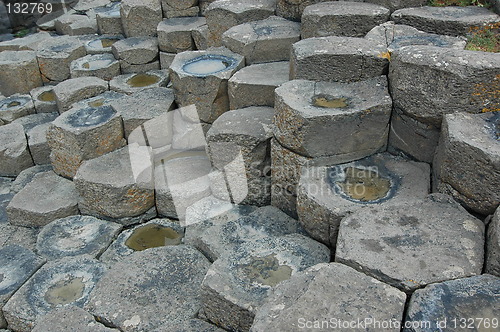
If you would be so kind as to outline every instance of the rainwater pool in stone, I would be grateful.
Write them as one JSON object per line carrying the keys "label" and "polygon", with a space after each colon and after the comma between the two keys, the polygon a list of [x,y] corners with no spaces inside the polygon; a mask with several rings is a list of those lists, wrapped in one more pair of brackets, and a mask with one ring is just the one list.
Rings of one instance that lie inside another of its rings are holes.
{"label": "rainwater pool in stone", "polygon": [[114,116],[116,112],[109,106],[103,106],[101,107],[90,107],[81,109],[74,113],[69,116],[67,121],[74,127],[89,127],[104,123],[110,119]]}
{"label": "rainwater pool in stone", "polygon": [[220,55],[204,55],[190,60],[184,64],[183,69],[186,73],[192,74],[198,76],[205,76],[223,71],[229,69],[233,68],[236,64],[236,60],[232,58]]}

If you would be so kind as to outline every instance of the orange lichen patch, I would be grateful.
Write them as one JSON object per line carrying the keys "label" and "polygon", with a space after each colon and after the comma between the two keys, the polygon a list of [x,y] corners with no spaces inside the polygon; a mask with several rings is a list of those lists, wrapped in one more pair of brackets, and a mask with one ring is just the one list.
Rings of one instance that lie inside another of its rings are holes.
{"label": "orange lichen patch", "polygon": [[378,57],[383,58],[385,58],[389,60],[390,62],[391,58],[391,52],[389,51],[385,51],[387,52],[381,52],[378,56]]}
{"label": "orange lichen patch", "polygon": [[472,95],[472,102],[483,105],[482,112],[491,112],[500,110],[500,74],[497,74],[493,80],[489,83],[478,83],[474,85],[474,89]]}

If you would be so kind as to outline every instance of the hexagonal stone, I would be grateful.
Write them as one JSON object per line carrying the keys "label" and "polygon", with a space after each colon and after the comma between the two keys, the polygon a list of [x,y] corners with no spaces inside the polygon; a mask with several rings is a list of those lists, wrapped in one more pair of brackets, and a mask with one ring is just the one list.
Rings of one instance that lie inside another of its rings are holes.
{"label": "hexagonal stone", "polygon": [[500,58],[493,53],[459,50],[428,46],[410,46],[397,50],[392,54],[389,75],[391,94],[394,100],[395,112],[392,117],[389,147],[392,151],[401,151],[421,161],[432,162],[433,154],[438,142],[440,129],[443,115],[459,112],[477,113],[498,110],[500,106],[498,87],[500,83]]}
{"label": "hexagonal stone", "polygon": [[302,39],[314,37],[336,36],[359,37],[363,37],[374,27],[389,20],[390,13],[389,9],[378,5],[368,3],[358,2],[343,1],[341,2],[330,2],[314,4],[306,7],[303,13],[301,21],[301,35]]}
{"label": "hexagonal stone", "polygon": [[436,152],[433,165],[434,181],[434,190],[450,195],[467,208],[484,215],[493,214],[499,205],[500,197],[498,190],[500,186],[500,176],[497,172],[500,168],[500,146],[499,142],[500,132],[500,112],[489,112],[475,115],[467,114],[449,114],[444,117],[442,127],[440,142]]}
{"label": "hexagonal stone", "polygon": [[52,172],[52,165],[38,165],[26,169],[21,172],[15,179],[12,184],[10,189],[12,193],[17,193],[33,180],[34,176],[40,173],[48,172]]}
{"label": "hexagonal stone", "polygon": [[0,124],[5,124],[10,123],[15,120],[22,117],[35,113],[34,105],[32,99],[29,95],[24,95],[16,94],[0,100]]}
{"label": "hexagonal stone", "polygon": [[416,290],[410,300],[406,317],[406,321],[421,321],[430,322],[430,324],[424,328],[413,328],[412,331],[422,331],[435,330],[439,329],[446,324],[450,329],[462,330],[465,325],[467,329],[480,330],[495,330],[498,326],[498,317],[500,313],[500,306],[498,300],[498,295],[500,292],[500,279],[490,275],[480,275],[471,277],[432,284],[427,286],[423,289]]}
{"label": "hexagonal stone", "polygon": [[166,87],[169,82],[169,76],[168,71],[160,70],[153,70],[142,73],[132,73],[128,74],[120,75],[114,78],[109,82],[110,90],[122,93],[130,94],[134,92],[148,88],[157,87]]}
{"label": "hexagonal stone", "polygon": [[1,126],[0,127],[0,176],[16,176],[23,170],[33,165],[33,161],[29,151],[25,134],[22,125],[18,124],[10,124]]}
{"label": "hexagonal stone", "polygon": [[300,40],[300,24],[296,22],[292,22],[276,16],[272,16],[263,20],[241,24],[231,28],[222,34],[223,45],[234,52],[244,56],[246,65],[257,63],[290,60],[290,52],[292,44]]}
{"label": "hexagonal stone", "polygon": [[55,29],[58,34],[63,35],[71,35],[69,36],[97,34],[97,24],[94,13],[93,17],[87,16],[87,13],[83,14],[80,13],[76,14],[71,13],[67,13],[60,16],[55,19]]}
{"label": "hexagonal stone", "polygon": [[373,277],[405,291],[410,292],[427,284],[464,277],[481,274],[484,256],[484,224],[471,215],[450,197],[442,194],[433,194],[420,201],[384,207],[368,207],[360,210],[343,219],[341,223],[338,238],[335,261],[354,267]]}
{"label": "hexagonal stone", "polygon": [[112,54],[94,54],[92,55],[88,55],[73,61],[70,68],[71,78],[74,78],[92,76],[97,77],[106,80],[110,80],[114,77],[120,75],[120,63],[116,60]]}
{"label": "hexagonal stone", "polygon": [[50,260],[71,256],[88,255],[97,258],[110,244],[122,229],[121,225],[111,222],[102,220],[89,216],[71,216],[64,218],[55,220],[44,226],[38,235],[37,244],[37,252],[42,256]]}
{"label": "hexagonal stone", "polygon": [[45,263],[45,260],[35,254],[30,250],[18,245],[7,245],[9,246],[0,247],[0,276],[2,277],[0,280],[0,327],[8,327],[2,311],[3,307],[14,293]]}
{"label": "hexagonal stone", "polygon": [[[150,150],[146,147],[141,148],[136,145],[130,145],[123,148],[83,163],[76,174],[74,180],[77,190],[80,195],[79,208],[82,213],[99,217],[119,219],[118,222],[123,223],[131,222],[129,220],[120,218],[140,216],[154,206],[153,173],[151,154]],[[134,165],[131,161],[135,161]]]}
{"label": "hexagonal stone", "polygon": [[279,86],[289,80],[289,62],[281,61],[277,62],[250,65],[241,69],[230,78],[228,85],[228,89],[230,109],[238,109],[250,106],[268,106],[273,107],[275,99],[274,90]]}
{"label": "hexagonal stone", "polygon": [[[392,101],[387,86],[387,81],[385,77],[377,77],[365,81],[350,83],[336,83],[296,80],[285,83],[275,90],[276,96],[274,126],[274,133],[276,138],[282,145],[291,150],[306,157],[337,156],[339,160],[348,161],[363,158],[376,152],[385,150],[387,142],[392,105]],[[337,144],[330,144],[333,140]]]}
{"label": "hexagonal stone", "polygon": [[10,224],[31,227],[43,226],[56,219],[78,214],[78,194],[75,189],[75,185],[69,180],[63,178],[52,172],[45,172],[34,176],[32,181],[29,183],[14,196],[7,208]]}
{"label": "hexagonal stone", "polygon": [[455,36],[465,36],[470,32],[470,28],[485,25],[483,24],[500,22],[500,17],[486,8],[477,6],[459,7],[452,6],[440,7],[434,7],[424,6],[424,7],[400,9],[391,14],[391,19],[396,23],[409,25],[426,32],[450,35]]}
{"label": "hexagonal stone", "polygon": [[123,231],[113,242],[100,257],[99,260],[110,266],[117,262],[122,260],[138,251],[141,251],[163,246],[179,245],[183,243],[184,231],[180,224],[169,219],[154,219],[148,222]]}
{"label": "hexagonal stone", "polygon": [[389,62],[387,56],[385,47],[375,42],[362,38],[329,36],[305,39],[293,44],[290,62],[290,79],[302,79],[316,81],[347,82],[351,82],[358,81],[386,74]]}
{"label": "hexagonal stone", "polygon": [[92,315],[86,311],[76,306],[65,306],[60,308],[53,310],[47,314],[38,318],[36,321],[32,332],[46,332],[50,331],[67,332],[114,332],[120,331],[112,328],[108,328],[96,321]]}
{"label": "hexagonal stone", "polygon": [[201,306],[200,295],[200,286],[210,264],[202,254],[191,247],[182,245],[155,248],[135,253],[124,260],[115,264],[100,281],[92,293],[86,309],[102,321],[126,331],[149,331],[169,323],[175,323],[190,319],[195,318]]}
{"label": "hexagonal stone", "polygon": [[211,218],[197,224],[189,226],[186,230],[185,242],[195,247],[203,253],[209,260],[214,261],[220,258],[229,256],[234,251],[236,247],[246,242],[252,241],[268,237],[273,237],[296,233],[305,234],[301,225],[294,219],[272,206],[268,206],[259,208],[247,215],[241,216],[235,219],[229,219]]}
{"label": "hexagonal stone", "polygon": [[161,87],[153,87],[140,90],[129,95],[112,102],[111,105],[121,116],[123,120],[124,131],[125,137],[128,137],[132,131],[147,121],[161,115],[174,108],[174,95],[172,89]]}
{"label": "hexagonal stone", "polygon": [[194,104],[197,108],[200,120],[204,122],[211,123],[223,113],[229,110],[229,99],[227,89],[227,82],[234,73],[244,66],[244,58],[240,55],[232,52],[225,48],[214,48],[203,51],[190,51],[177,54],[173,62],[170,67],[170,73],[176,101],[179,106],[186,106]]}
{"label": "hexagonal stone", "polygon": [[210,6],[205,10],[204,14],[207,20],[208,30],[208,40],[209,46],[222,46],[222,34],[234,26],[245,23],[264,19],[274,14],[276,4],[276,0],[220,0],[210,4]]}
{"label": "hexagonal stone", "polygon": [[150,63],[158,58],[158,39],[151,37],[133,37],[120,40],[116,42],[112,45],[112,50],[114,57],[122,62],[133,65]]}
{"label": "hexagonal stone", "polygon": [[120,11],[123,30],[127,37],[146,36],[155,36],[158,23],[162,21],[162,15],[161,0],[125,0],[121,2],[121,7]]}
{"label": "hexagonal stone", "polygon": [[34,326],[36,320],[40,317],[48,313],[55,308],[67,305],[71,305],[82,307],[87,303],[90,293],[105,271],[105,266],[98,261],[84,256],[59,259],[49,262],[37,271],[10,299],[4,307],[4,314],[10,328],[15,330],[24,332],[30,331]]}
{"label": "hexagonal stone", "polygon": [[185,17],[194,16],[198,16],[200,10],[198,6],[198,0],[190,0],[186,1],[178,0],[162,0],[162,4],[163,16],[168,19],[173,18]]}
{"label": "hexagonal stone", "polygon": [[201,292],[204,314],[209,320],[226,329],[236,331],[248,331],[251,325],[257,310],[271,293],[275,286],[299,272],[319,263],[329,262],[330,254],[328,248],[313,240],[302,235],[292,234],[279,237],[268,237],[245,243],[237,247],[231,255],[220,258],[211,266],[203,282]]}
{"label": "hexagonal stone", "polygon": [[277,0],[276,13],[277,15],[285,18],[289,20],[300,21],[304,10],[306,7],[320,2],[326,1],[328,0]]}
{"label": "hexagonal stone", "polygon": [[202,332],[223,332],[225,331],[211,324],[200,319],[193,319],[181,323],[173,324],[168,324],[164,326],[154,330],[151,332],[168,332],[172,331],[181,332],[189,332],[193,331]]}
{"label": "hexagonal stone", "polygon": [[68,79],[70,76],[70,65],[72,61],[77,59],[86,55],[86,51],[82,41],[70,36],[62,36],[58,37],[55,37],[40,45],[37,50],[37,57],[42,77],[50,81],[57,81],[59,82]]}
{"label": "hexagonal stone", "polygon": [[195,30],[201,26],[206,25],[206,19],[203,17],[182,17],[176,18],[166,19],[159,23],[157,28],[159,49],[164,52],[174,53],[178,53],[195,49],[195,44],[193,38],[192,31]]}
{"label": "hexagonal stone", "polygon": [[85,47],[88,54],[91,55],[108,53],[112,53],[112,45],[123,38],[122,36],[118,35],[99,35],[85,42]]}
{"label": "hexagonal stone", "polygon": [[374,322],[392,323],[391,327],[384,327],[384,331],[400,331],[398,324],[403,317],[406,295],[397,289],[381,282],[342,264],[332,263],[330,264],[318,264],[292,276],[289,280],[283,282],[278,285],[262,307],[258,309],[250,331],[255,332],[273,331],[280,332],[294,332],[313,327],[321,328],[323,322],[329,322],[329,328],[335,329],[357,320],[367,325],[355,325],[359,330],[372,331],[378,330]]}
{"label": "hexagonal stone", "polygon": [[37,88],[31,90],[30,94],[34,103],[34,106],[37,113],[47,113],[58,112],[58,106],[57,108],[56,98],[55,94],[53,90],[53,86],[46,86]]}
{"label": "hexagonal stone", "polygon": [[25,50],[31,51],[35,51],[39,44],[54,37],[48,32],[46,31],[41,31],[36,33],[26,35],[25,37],[20,38],[16,38],[9,40],[0,42],[0,51],[27,51]]}
{"label": "hexagonal stone", "polygon": [[360,209],[364,208],[406,203],[425,198],[429,192],[430,186],[430,168],[428,164],[410,161],[384,153],[371,156],[361,160],[345,164],[333,166],[311,167],[303,170],[297,190],[297,211],[299,219],[311,237],[332,247],[336,246],[338,230],[342,219]]}
{"label": "hexagonal stone", "polygon": [[500,217],[500,208],[497,209],[490,222],[488,225],[487,233],[486,246],[485,269],[485,273],[494,274],[492,275],[500,276]]}
{"label": "hexagonal stone", "polygon": [[4,94],[7,96],[17,93],[27,93],[31,90],[42,85],[42,81],[37,61],[36,52],[30,51],[24,51],[20,52],[16,51],[4,51],[0,53],[0,93]]}
{"label": "hexagonal stone", "polygon": [[121,19],[121,15],[120,11],[121,7],[121,2],[111,2],[106,5],[102,7],[95,8],[97,26],[99,34],[119,35],[123,34],[123,29]]}
{"label": "hexagonal stone", "polygon": [[54,91],[59,111],[61,113],[65,112],[70,109],[72,104],[79,101],[96,96],[108,90],[109,89],[108,82],[100,78],[94,77],[81,77],[79,78],[72,78],[58,84],[54,87]]}

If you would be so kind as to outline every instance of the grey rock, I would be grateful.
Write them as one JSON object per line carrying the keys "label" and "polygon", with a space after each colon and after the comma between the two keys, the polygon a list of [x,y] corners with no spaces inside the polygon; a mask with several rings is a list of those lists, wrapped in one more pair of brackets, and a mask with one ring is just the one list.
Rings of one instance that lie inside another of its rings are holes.
{"label": "grey rock", "polygon": [[121,2],[120,14],[124,32],[127,37],[146,36],[155,36],[157,26],[162,20],[162,15],[161,0],[125,0]]}
{"label": "grey rock", "polygon": [[162,6],[167,6],[178,10],[187,9],[195,6],[198,5],[199,0],[162,0]]}
{"label": "grey rock", "polygon": [[151,37],[132,37],[116,41],[112,46],[112,51],[116,59],[122,60],[129,64],[134,65],[150,63],[158,57],[158,39]]}
{"label": "grey rock", "polygon": [[[99,54],[112,53],[112,45],[123,38],[121,35],[109,35],[103,34],[105,35],[99,35],[85,42],[85,47],[88,55],[92,55]],[[116,3],[120,2],[113,2]]]}
{"label": "grey rock", "polygon": [[433,182],[434,190],[451,196],[467,208],[484,215],[493,214],[499,205],[500,201],[500,194],[497,190],[500,186],[500,176],[498,172],[500,168],[500,155],[499,136],[500,114],[489,112],[475,115],[467,114],[450,114],[445,116],[443,122],[440,142],[435,155],[433,166]]}
{"label": "grey rock", "polygon": [[34,251],[36,250],[36,241],[39,230],[38,228],[33,228],[18,226],[10,225],[5,219],[4,221],[0,220],[0,248],[5,246],[12,245],[21,246],[27,249]]}
{"label": "grey rock", "polygon": [[120,75],[114,78],[109,82],[110,90],[121,93],[131,94],[132,93],[143,89],[155,87],[166,87],[169,82],[169,76],[168,71],[162,70],[153,70],[151,71],[147,71],[143,73],[132,73],[128,74]]}
{"label": "grey rock", "polygon": [[31,90],[30,94],[34,103],[34,106],[37,113],[49,113],[58,112],[58,106],[57,108],[56,98],[55,94],[53,90],[53,86],[46,86],[37,88]]}
{"label": "grey rock", "polygon": [[17,119],[12,122],[13,123],[22,125],[24,130],[26,133],[35,127],[41,124],[49,123],[55,120],[59,115],[56,111],[51,113],[43,113],[31,114]]}
{"label": "grey rock", "polygon": [[144,64],[130,64],[125,61],[120,61],[121,71],[123,74],[138,73],[144,73],[150,71],[159,71],[160,69],[160,62],[158,58],[157,60]]}
{"label": "grey rock", "polygon": [[333,248],[336,246],[338,231],[342,219],[358,210],[363,208],[402,204],[425,198],[429,192],[430,186],[430,168],[428,164],[409,161],[386,154],[377,154],[358,161],[340,165],[332,166],[311,167],[303,169],[297,191],[297,211],[300,221],[311,237]]}
{"label": "grey rock", "polygon": [[426,32],[450,35],[455,36],[465,36],[470,32],[470,28],[485,25],[483,24],[500,22],[500,16],[483,7],[475,6],[459,7],[455,6],[437,7],[423,6],[425,7],[399,9],[391,15],[391,19],[398,24],[404,24],[409,25]]}
{"label": "grey rock", "polygon": [[126,95],[125,94],[112,91],[107,91],[94,97],[88,98],[72,104],[71,109],[79,109],[91,107],[98,107],[107,106],[111,105],[114,101],[119,100]]}
{"label": "grey rock", "polygon": [[28,148],[26,136],[25,136],[23,127],[19,124],[9,124],[0,126],[0,176],[16,176],[25,169],[33,165],[33,161]]}
{"label": "grey rock", "polygon": [[318,37],[305,39],[293,44],[290,62],[290,79],[303,79],[317,81],[352,82],[387,74],[388,62],[386,48],[372,41],[362,38],[329,36],[331,37]]}
{"label": "grey rock", "polygon": [[[429,322],[430,326],[403,329],[403,331],[427,331],[440,329],[444,322],[450,328],[457,331],[464,331],[470,329],[477,330],[495,328],[493,325],[495,319],[500,313],[500,306],[498,302],[498,295],[500,291],[500,279],[496,277],[486,274],[429,285],[422,289],[415,291],[410,300],[406,317],[406,321],[422,321]],[[475,317],[482,318],[483,320],[475,319]],[[466,327],[464,325],[465,319]]]}
{"label": "grey rock", "polygon": [[389,9],[378,5],[368,3],[360,2],[340,1],[342,2],[323,2],[306,7],[303,13],[301,21],[301,35],[302,39],[314,37],[336,36],[359,37],[363,37],[374,27],[385,22],[389,19],[390,13]]}
{"label": "grey rock", "polygon": [[54,309],[61,306],[68,305],[72,305],[82,307],[87,303],[90,293],[105,271],[104,265],[95,260],[85,256],[59,259],[49,262],[37,271],[10,299],[4,307],[4,314],[10,328],[22,332],[28,332],[32,330],[38,318],[45,315]]}
{"label": "grey rock", "polygon": [[204,313],[209,320],[219,326],[232,331],[248,331],[252,323],[256,311],[261,306],[277,284],[288,279],[296,273],[316,264],[328,262],[330,258],[330,252],[326,247],[304,236],[295,234],[278,237],[269,237],[245,243],[237,247],[231,255],[218,259],[209,269],[203,281],[201,293]]}
{"label": "grey rock", "polygon": [[90,76],[94,76],[106,80],[110,80],[114,77],[120,75],[120,63],[116,60],[112,54],[91,54],[73,61],[70,66],[71,78],[85,77]]}
{"label": "grey rock", "polygon": [[497,209],[490,222],[488,226],[487,233],[486,245],[485,268],[485,273],[494,274],[492,275],[500,276],[500,217],[500,208]]}
{"label": "grey rock", "polygon": [[[6,210],[7,205],[9,204],[14,194],[11,190],[12,186],[12,180],[9,178],[0,177],[0,225],[6,224],[8,221]],[[2,246],[1,244],[0,242],[0,246]]]}
{"label": "grey rock", "polygon": [[12,183],[11,192],[17,193],[33,180],[34,176],[41,173],[52,171],[51,165],[37,165],[39,166],[34,166],[26,169],[21,172]]}
{"label": "grey rock", "polygon": [[15,94],[1,100],[0,101],[0,123],[6,124],[11,122],[19,118],[35,113],[34,105],[32,99],[30,95],[25,95]]}
{"label": "grey rock", "polygon": [[277,0],[276,13],[277,15],[285,18],[289,20],[300,21],[304,10],[306,7],[320,2],[326,1],[328,0]]}
{"label": "grey rock", "polygon": [[54,91],[59,111],[61,113],[68,111],[73,103],[96,96],[108,90],[109,89],[108,82],[100,78],[94,77],[81,77],[79,78],[72,78],[58,84],[54,87]]}
{"label": "grey rock", "polygon": [[172,7],[167,6],[163,6],[164,17],[168,19],[175,18],[193,17],[197,17],[199,14],[200,10],[198,6],[191,7],[186,9],[172,9]]}
{"label": "grey rock", "polygon": [[108,328],[96,321],[92,315],[86,311],[76,306],[65,306],[53,310],[43,316],[39,317],[36,321],[32,332],[114,332],[120,331],[112,328]]}
{"label": "grey rock", "polygon": [[372,322],[365,325],[355,325],[357,330],[372,331],[380,330],[373,322],[393,323],[391,327],[384,327],[384,331],[400,331],[398,324],[403,317],[406,296],[403,292],[344,265],[336,263],[330,264],[318,264],[292,276],[289,280],[285,281],[278,285],[262,307],[258,309],[254,322],[250,331],[255,332],[273,331],[280,332],[296,332],[316,326],[320,329],[322,322],[331,322],[330,328],[340,327],[342,323],[352,322],[359,318],[361,322]]}
{"label": "grey rock", "polygon": [[159,54],[160,60],[160,66],[161,70],[167,70],[167,71],[174,59],[176,54],[174,53],[172,53],[160,52],[160,56]]}
{"label": "grey rock", "polygon": [[157,30],[158,32],[158,41],[160,50],[164,52],[173,53],[179,53],[185,51],[190,51],[195,49],[195,44],[193,38],[192,32],[202,26],[206,25],[206,19],[203,17],[183,17],[181,18],[176,18],[166,19],[159,23]]}
{"label": "grey rock", "polygon": [[154,330],[151,332],[168,332],[172,331],[181,332],[190,332],[194,331],[201,332],[223,332],[225,331],[211,324],[200,319],[193,319],[181,323],[173,324],[168,324],[164,326]]}
{"label": "grey rock", "polygon": [[292,44],[300,40],[300,23],[289,21],[280,17],[272,16],[263,20],[246,23],[235,26],[226,31],[222,36],[222,44],[234,52],[244,56],[246,65],[277,61],[284,61],[290,59],[290,52]]}
{"label": "grey rock", "polygon": [[7,96],[18,93],[29,93],[32,89],[42,85],[42,81],[38,67],[36,53],[32,51],[4,51],[0,53],[0,93],[1,93]]}
{"label": "grey rock", "polygon": [[100,281],[92,293],[90,300],[85,308],[102,321],[117,327],[124,331],[150,331],[166,324],[180,322],[195,317],[201,306],[200,295],[200,285],[210,265],[207,259],[200,253],[190,246],[166,246],[168,247],[155,248],[133,254],[128,259],[114,265]]}
{"label": "grey rock", "polygon": [[43,227],[38,235],[37,242],[37,252],[42,256],[49,260],[59,259],[65,257],[71,256],[88,255],[96,258],[106,249],[121,230],[122,226],[112,222],[102,220],[89,216],[71,216],[64,218],[55,220]]}
{"label": "grey rock", "polygon": [[277,87],[289,80],[289,62],[282,61],[251,65],[241,69],[230,78],[228,85],[228,89],[230,109],[238,109],[251,106],[274,106],[275,98],[274,92]]}
{"label": "grey rock", "polygon": [[47,123],[43,124],[40,124],[29,130],[26,134],[28,138],[28,146],[33,160],[36,165],[43,165],[50,164],[50,148],[47,141],[46,135],[47,131],[51,125],[51,123]]}
{"label": "grey rock", "polygon": [[351,266],[373,277],[403,290],[408,293],[427,284],[481,274],[484,256],[484,226],[482,222],[471,215],[450,197],[442,194],[434,194],[418,202],[410,202],[400,205],[362,209],[343,219],[341,223],[338,238],[335,261]]}
{"label": "grey rock", "polygon": [[75,36],[79,35],[83,35],[96,34],[98,29],[97,28],[97,23],[95,17],[95,15],[91,17],[89,12],[89,16],[80,14],[67,13],[61,16],[60,16],[55,19],[55,29],[58,34],[63,35]]}
{"label": "grey rock", "polygon": [[420,7],[428,4],[428,0],[367,0],[364,2],[367,2],[383,6],[390,9],[391,13],[398,9],[405,8]]}
{"label": "grey rock", "polygon": [[25,50],[32,51],[36,51],[37,47],[42,43],[54,37],[49,32],[45,31],[39,31],[41,32],[33,33],[21,38],[14,38],[11,40],[0,42],[0,51],[8,51],[6,50],[15,51],[20,51]]}
{"label": "grey rock", "polygon": [[108,5],[101,7],[95,9],[98,32],[101,34],[120,35],[124,33],[123,30],[120,11],[121,7],[121,2],[109,2]]}
{"label": "grey rock", "polygon": [[35,175],[30,183],[29,183],[14,196],[7,208],[10,223],[14,225],[34,227],[43,226],[56,219],[78,214],[78,210],[77,206],[78,200],[78,194],[75,189],[75,185],[70,181],[59,176],[52,172],[46,172]]}
{"label": "grey rock", "polygon": [[204,17],[206,9],[210,6],[210,4],[217,0],[198,0],[201,13],[202,17],[203,15]]}
{"label": "grey rock", "polygon": [[[276,98],[275,102],[274,133],[277,140],[285,147],[299,154],[307,157],[336,156],[339,160],[348,161],[359,159],[386,149],[392,105],[392,101],[387,87],[388,83],[386,77],[377,77],[372,79],[351,83],[318,82],[299,80],[287,82],[275,90]],[[333,140],[337,144],[330,144]]]}
{"label": "grey rock", "polygon": [[208,48],[208,25],[203,25],[192,31],[192,37],[194,41],[197,50],[204,50]]}

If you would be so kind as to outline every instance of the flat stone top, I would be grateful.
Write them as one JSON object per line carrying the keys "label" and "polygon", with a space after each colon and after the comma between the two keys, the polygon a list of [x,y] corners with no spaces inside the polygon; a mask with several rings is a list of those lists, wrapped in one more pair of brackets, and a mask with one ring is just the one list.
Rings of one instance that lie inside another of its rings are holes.
{"label": "flat stone top", "polygon": [[151,88],[146,88],[119,99],[112,102],[111,105],[125,120],[141,118],[148,120],[152,118],[166,113],[171,107],[174,100],[174,94],[172,89],[163,87],[153,87]]}
{"label": "flat stone top", "polygon": [[455,21],[470,24],[477,24],[482,25],[485,23],[500,21],[500,16],[494,13],[486,8],[477,6],[470,6],[464,7],[452,6],[440,7],[422,6],[424,7],[409,8],[405,8],[397,10],[393,13],[391,17],[396,19],[404,16],[413,17],[421,17],[423,18],[441,21]]}
{"label": "flat stone top", "polygon": [[293,44],[293,51],[297,59],[306,58],[312,56],[319,55],[368,55],[383,58],[384,52],[386,52],[386,48],[382,45],[370,40],[363,38],[349,37],[330,36],[326,37],[317,37],[304,39]]}
{"label": "flat stone top", "polygon": [[238,25],[231,28],[224,33],[224,37],[238,40],[244,43],[248,43],[254,41],[272,40],[282,38],[300,38],[300,23],[290,21],[280,17],[272,16],[263,20],[255,21]]}
{"label": "flat stone top", "polygon": [[136,50],[139,49],[153,49],[158,47],[157,38],[151,37],[130,37],[128,38],[119,40],[112,45],[113,52],[117,52],[119,54],[122,52],[129,51],[132,49]]}
{"label": "flat stone top", "polygon": [[77,67],[74,69],[83,70],[87,70],[89,71],[108,67],[113,64],[118,62],[113,55],[108,53],[102,54],[92,54],[85,56],[73,61],[71,64],[72,67]]}
{"label": "flat stone top", "polygon": [[54,126],[80,134],[84,131],[91,130],[108,122],[118,116],[117,112],[108,105],[107,106],[93,107],[74,108],[60,115],[53,123]]}
{"label": "flat stone top", "polygon": [[343,1],[330,1],[326,2],[322,2],[310,5],[305,8],[303,12],[303,16],[313,15],[322,17],[323,16],[328,16],[369,15],[376,15],[385,14],[389,15],[390,11],[389,9],[382,6],[370,3],[359,2]]}
{"label": "flat stone top", "polygon": [[210,48],[206,50],[196,51],[188,51],[177,54],[174,59],[170,67],[170,71],[173,72],[181,78],[190,77],[203,77],[214,76],[221,79],[229,79],[239,67],[241,67],[244,62],[244,58],[242,55],[235,53],[224,47],[219,47],[217,48]]}
{"label": "flat stone top", "polygon": [[206,24],[206,17],[177,17],[175,18],[165,19],[158,24],[157,30],[166,32],[183,31],[191,31],[196,29]]}
{"label": "flat stone top", "polygon": [[[385,76],[380,76],[363,81],[348,83],[324,82],[317,82],[302,80],[293,80],[285,83],[276,89],[275,93],[277,97],[283,100],[286,105],[300,113],[302,117],[309,118],[314,118],[323,115],[329,115],[336,114],[340,116],[366,110],[376,106],[392,104],[392,100],[389,94],[387,80]],[[320,98],[327,100],[341,100],[344,107],[335,107],[331,108],[327,107],[316,106],[314,101]]]}
{"label": "flat stone top", "polygon": [[204,151],[197,154],[197,152],[193,152],[192,156],[179,157],[165,161],[164,164],[155,167],[156,181],[157,190],[163,188],[172,190],[173,186],[177,186],[176,191],[189,188],[189,184],[197,186],[206,181],[204,177],[210,173],[211,169],[211,165],[209,160]]}
{"label": "flat stone top", "polygon": [[369,207],[359,210],[342,220],[340,227],[335,261],[361,268],[367,273],[394,286],[407,290],[412,290],[430,283],[474,275],[481,273],[483,262],[484,240],[484,224],[471,215],[450,197],[442,194],[433,194],[420,201],[398,205],[373,208]]}
{"label": "flat stone top", "polygon": [[100,86],[108,87],[108,82],[100,78],[96,77],[88,76],[90,77],[84,77],[74,78],[68,79],[62,82],[57,84],[54,88],[54,92],[59,100],[72,95],[80,91],[94,87],[102,87]]}
{"label": "flat stone top", "polygon": [[252,64],[241,69],[232,76],[229,81],[234,83],[251,84],[259,85],[278,86],[288,81],[289,79],[289,61],[280,61],[278,62],[273,62],[257,64]]}
{"label": "flat stone top", "polygon": [[13,51],[20,50],[35,50],[37,46],[43,41],[50,38],[53,38],[51,34],[45,31],[42,31],[37,33],[31,34],[21,38],[15,38],[11,40],[0,42],[0,52],[9,50]]}
{"label": "flat stone top", "polygon": [[211,3],[205,12],[205,16],[209,16],[211,11],[218,10],[223,10],[239,14],[243,13],[247,11],[258,10],[265,10],[274,11],[276,7],[276,0],[218,0]]}
{"label": "flat stone top", "polygon": [[[32,104],[32,99],[29,95],[25,95],[15,94],[0,100],[0,111],[7,111],[19,109],[24,107],[28,104]],[[0,53],[1,55],[3,52]]]}
{"label": "flat stone top", "polygon": [[254,106],[236,110],[232,110],[224,113],[214,122],[207,134],[207,140],[210,140],[210,136],[216,136],[237,135],[254,137],[261,141],[269,139],[273,136],[271,127],[274,114],[274,108],[268,107],[256,107]]}
{"label": "flat stone top", "polygon": [[47,314],[38,318],[32,331],[33,332],[46,332],[50,331],[65,332],[119,332],[119,330],[105,327],[105,326],[97,322],[91,314],[84,310],[78,307],[70,305],[55,309]]}
{"label": "flat stone top", "polygon": [[36,58],[36,52],[32,51],[3,51],[1,52],[0,53],[0,66],[3,65],[19,65],[25,62],[30,62],[35,60]]}
{"label": "flat stone top", "polygon": [[40,44],[37,49],[37,54],[38,56],[54,58],[64,58],[79,48],[84,48],[84,45],[82,41],[74,37],[70,36],[60,36],[49,39],[45,42]]}
{"label": "flat stone top", "polygon": [[6,125],[0,126],[0,138],[1,136],[0,145],[0,151],[3,151],[11,149],[18,149],[21,142],[25,144],[26,140],[24,134],[24,129],[22,125],[17,123],[12,123]]}
{"label": "flat stone top", "polygon": [[95,107],[99,107],[103,106],[110,105],[113,101],[118,100],[127,95],[113,91],[107,91],[103,93],[94,97],[88,98],[72,104],[72,109],[80,108]]}

